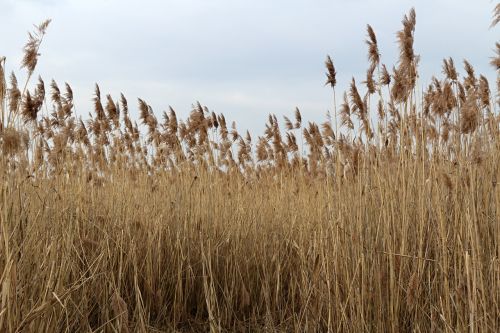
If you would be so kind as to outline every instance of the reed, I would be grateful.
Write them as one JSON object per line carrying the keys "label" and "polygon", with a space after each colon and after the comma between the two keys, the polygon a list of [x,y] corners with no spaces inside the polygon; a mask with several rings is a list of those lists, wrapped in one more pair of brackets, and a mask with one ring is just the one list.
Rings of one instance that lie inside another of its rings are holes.
{"label": "reed", "polygon": [[[50,21],[43,22],[29,37],[22,65],[29,75],[21,90],[14,74],[6,79],[5,58],[0,58],[0,331],[13,332],[133,332],[235,331],[304,332],[418,332],[441,331],[500,332],[500,191],[498,186],[500,146],[499,122],[500,46],[490,62],[498,75],[496,93],[484,75],[477,75],[469,62],[464,61],[464,77],[451,58],[443,60],[443,72],[434,78],[423,93],[416,90],[419,58],[413,47],[416,16],[413,8],[403,19],[397,38],[401,54],[394,67],[383,64],[374,28],[367,26],[368,72],[362,86],[353,78],[339,105],[335,101],[336,69],[330,56],[325,60],[327,83],[333,89],[335,114],[320,124],[303,120],[299,108],[281,124],[275,115],[269,115],[263,135],[239,132],[237,125],[197,102],[186,120],[180,119],[172,108],[159,119],[145,99],[137,99],[139,120],[134,121],[127,97],[104,95],[96,84],[93,111],[86,119],[75,115],[72,88],[67,84],[61,89],[54,80],[46,89],[41,77],[32,87],[27,83],[35,73],[40,47]],[[496,5],[492,27],[498,22],[500,8]]]}

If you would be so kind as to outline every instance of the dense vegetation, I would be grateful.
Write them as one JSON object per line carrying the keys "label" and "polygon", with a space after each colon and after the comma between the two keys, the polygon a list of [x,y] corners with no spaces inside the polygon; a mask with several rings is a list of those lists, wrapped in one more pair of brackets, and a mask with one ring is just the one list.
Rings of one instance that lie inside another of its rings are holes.
{"label": "dense vegetation", "polygon": [[[172,108],[159,119],[145,100],[138,100],[139,124],[131,119],[126,97],[103,96],[96,85],[93,112],[86,120],[75,116],[71,86],[60,88],[55,81],[29,84],[35,75],[39,49],[50,21],[43,22],[29,37],[22,65],[27,72],[27,82],[20,87],[14,74],[5,74],[5,58],[0,59],[0,330],[12,332],[169,331],[257,331],[500,332],[500,190],[498,185],[500,146],[500,42],[491,63],[498,75],[494,94],[485,76],[476,74],[471,64],[464,60],[464,76],[459,74],[452,58],[443,60],[443,74],[433,78],[424,92],[417,89],[419,58],[413,47],[416,16],[413,9],[404,17],[397,37],[400,50],[399,60],[390,72],[382,62],[375,33],[369,25],[367,31],[369,69],[361,86],[353,79],[348,92],[336,97],[336,70],[330,56],[326,59],[327,80],[338,103],[323,124],[305,123],[299,110],[280,125],[277,117],[270,114],[263,136],[239,133],[235,124],[229,125],[225,117],[197,103],[186,121],[179,120]],[[492,29],[500,19],[500,5],[496,6]]]}

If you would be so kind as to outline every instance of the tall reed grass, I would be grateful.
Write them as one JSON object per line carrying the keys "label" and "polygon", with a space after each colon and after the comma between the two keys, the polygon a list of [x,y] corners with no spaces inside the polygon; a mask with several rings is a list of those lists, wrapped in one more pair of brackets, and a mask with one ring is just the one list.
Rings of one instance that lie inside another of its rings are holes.
{"label": "tall reed grass", "polygon": [[[7,74],[5,57],[0,59],[0,332],[172,332],[197,331],[340,332],[500,332],[500,192],[498,184],[500,148],[500,42],[491,61],[497,75],[495,95],[485,76],[476,74],[471,64],[464,60],[464,74],[459,73],[452,58],[443,60],[443,74],[433,78],[424,92],[417,90],[419,57],[413,49],[416,14],[412,9],[403,19],[397,38],[401,54],[394,68],[383,63],[373,27],[367,26],[368,70],[361,84],[353,78],[348,92],[336,97],[336,70],[331,56],[326,59],[327,85],[331,86],[335,102],[333,113],[323,124],[305,123],[299,110],[282,121],[270,114],[263,136],[240,132],[223,117],[197,102],[187,120],[179,120],[173,108],[158,118],[146,101],[138,99],[138,123],[132,119],[127,98],[104,95],[96,85],[93,112],[86,120],[74,115],[73,92],[68,83],[61,89],[54,80],[47,86],[41,77],[31,88],[38,59],[38,52],[50,21],[42,23],[30,34],[22,64],[29,79],[20,87],[14,74]],[[492,28],[500,21],[500,5],[496,5]]]}

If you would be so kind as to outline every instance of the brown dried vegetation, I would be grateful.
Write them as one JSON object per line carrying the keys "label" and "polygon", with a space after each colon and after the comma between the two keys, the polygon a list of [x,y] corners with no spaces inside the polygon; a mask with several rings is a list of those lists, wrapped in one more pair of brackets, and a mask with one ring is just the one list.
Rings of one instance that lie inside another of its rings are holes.
{"label": "brown dried vegetation", "polygon": [[[399,59],[391,74],[382,64],[374,28],[367,26],[368,65],[365,94],[353,78],[334,114],[321,124],[304,122],[299,109],[281,126],[276,115],[270,115],[263,136],[253,136],[197,102],[186,120],[179,119],[172,107],[158,119],[147,101],[138,99],[139,124],[133,120],[126,96],[103,95],[96,84],[93,111],[86,120],[74,114],[73,91],[67,83],[62,91],[54,80],[47,91],[41,77],[32,89],[28,83],[20,90],[14,73],[6,80],[5,58],[0,58],[0,179],[0,331],[19,332],[91,331],[124,332],[188,331],[355,332],[500,331],[500,190],[497,184],[500,157],[499,103],[485,76],[477,77],[472,66],[465,60],[463,79],[451,58],[443,60],[443,78],[435,78],[424,92],[418,92],[418,57],[413,49],[416,14],[411,9],[397,35],[400,50]],[[50,21],[45,21],[29,36],[22,64],[30,79],[36,68],[40,45]],[[327,83],[335,91],[338,77],[330,56],[325,60]],[[492,63],[500,83],[499,43]],[[499,21],[499,4],[495,10],[493,26]]]}

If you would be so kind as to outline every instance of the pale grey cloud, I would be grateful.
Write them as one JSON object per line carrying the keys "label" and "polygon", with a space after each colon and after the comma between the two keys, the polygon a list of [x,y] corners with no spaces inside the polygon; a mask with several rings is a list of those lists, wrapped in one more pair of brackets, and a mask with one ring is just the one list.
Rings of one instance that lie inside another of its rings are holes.
{"label": "pale grey cloud", "polygon": [[421,56],[422,83],[441,71],[441,59],[452,55],[459,64],[463,58],[469,59],[478,72],[493,73],[487,64],[499,31],[488,30],[493,4],[490,0],[465,1],[437,0],[384,0],[380,1],[306,0],[245,1],[241,0],[150,0],[136,1],[114,0],[68,0],[64,1],[4,0],[6,10],[0,12],[0,31],[10,31],[0,35],[0,53],[6,55],[11,69],[18,69],[27,30],[34,24],[50,16],[53,20],[41,51],[39,73],[47,80],[53,78],[61,82],[67,81],[74,86],[79,112],[86,113],[90,107],[94,82],[101,83],[102,89],[116,95],[122,90],[131,100],[139,96],[147,100],[158,112],[170,105],[186,116],[192,102],[198,100],[219,112],[223,112],[245,127],[261,129],[268,113],[287,114],[299,105],[310,120],[321,120],[331,103],[330,90],[325,87],[323,62],[326,54],[332,54],[338,71],[339,91],[345,88],[353,74],[361,83],[366,69],[365,27],[369,22],[376,31],[384,62],[391,66],[397,58],[396,32],[400,27],[401,17],[414,5],[417,12],[416,49]]}

